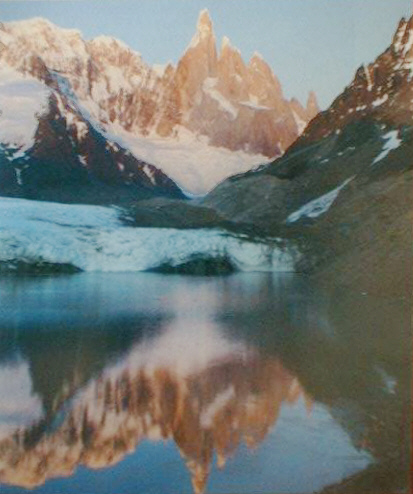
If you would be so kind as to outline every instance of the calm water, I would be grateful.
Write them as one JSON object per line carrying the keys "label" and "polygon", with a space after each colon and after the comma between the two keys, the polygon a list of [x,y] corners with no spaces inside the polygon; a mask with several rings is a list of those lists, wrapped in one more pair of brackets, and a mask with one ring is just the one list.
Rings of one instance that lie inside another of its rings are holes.
{"label": "calm water", "polygon": [[390,458],[399,458],[401,476],[407,468],[409,364],[410,349],[409,308],[404,301],[373,298],[365,294],[324,292],[294,275],[241,274],[223,278],[204,278],[138,274],[82,274],[62,277],[0,278],[0,489],[1,493],[33,492],[38,493],[126,494],[245,493],[312,493],[367,469],[378,468]]}

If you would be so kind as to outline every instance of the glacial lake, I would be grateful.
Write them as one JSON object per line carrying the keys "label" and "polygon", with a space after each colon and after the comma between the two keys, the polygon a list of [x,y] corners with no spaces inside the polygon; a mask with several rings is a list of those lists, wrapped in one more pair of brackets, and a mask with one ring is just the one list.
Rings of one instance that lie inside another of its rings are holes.
{"label": "glacial lake", "polygon": [[302,276],[290,274],[243,273],[222,277],[197,277],[140,273],[132,274],[83,273],[72,275],[29,277],[6,276],[0,279],[0,493],[148,494],[312,493],[388,464],[393,457],[399,466],[398,476],[407,478],[410,404],[410,306],[406,301],[373,297],[368,294],[321,289]]}

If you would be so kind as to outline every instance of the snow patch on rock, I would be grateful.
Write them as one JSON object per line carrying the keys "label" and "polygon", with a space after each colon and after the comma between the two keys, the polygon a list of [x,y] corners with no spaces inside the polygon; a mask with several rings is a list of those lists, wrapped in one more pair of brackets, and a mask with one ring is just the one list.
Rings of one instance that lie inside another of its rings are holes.
{"label": "snow patch on rock", "polygon": [[390,152],[396,149],[401,145],[402,141],[399,137],[399,131],[395,130],[396,131],[391,131],[386,134],[382,137],[385,141],[382,152],[374,159],[372,165],[375,165],[386,157],[387,157]]}
{"label": "snow patch on rock", "polygon": [[216,78],[207,78],[203,84],[203,91],[218,103],[219,107],[225,112],[230,115],[230,117],[234,120],[238,117],[238,109],[218,91],[215,87],[217,80]]}
{"label": "snow patch on rock", "polygon": [[301,135],[304,131],[307,126],[307,122],[301,119],[295,111],[293,111],[294,120],[295,120],[297,127],[299,135]]}
{"label": "snow patch on rock", "polygon": [[328,211],[334,202],[337,198],[341,190],[349,184],[354,178],[354,176],[341,183],[341,185],[316,199],[309,202],[303,206],[298,210],[288,216],[286,223],[292,223],[297,221],[303,217],[314,218],[318,217]]}

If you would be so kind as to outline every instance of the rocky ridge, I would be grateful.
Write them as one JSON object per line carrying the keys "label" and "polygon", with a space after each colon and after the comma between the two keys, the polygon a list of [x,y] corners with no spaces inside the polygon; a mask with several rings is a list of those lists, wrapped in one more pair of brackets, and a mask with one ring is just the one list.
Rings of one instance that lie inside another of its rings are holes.
{"label": "rocky ridge", "polygon": [[290,238],[304,255],[297,269],[316,273],[325,278],[349,284],[362,291],[383,291],[387,294],[406,296],[411,291],[412,279],[410,267],[411,254],[412,210],[413,92],[413,17],[409,20],[402,19],[390,46],[370,65],[360,67],[351,83],[326,111],[320,113],[283,157],[257,171],[231,178],[212,191],[203,202],[204,206],[214,209],[225,219],[255,230],[264,235],[278,235]]}
{"label": "rocky ridge", "polygon": [[115,38],[100,36],[90,41],[85,41],[78,30],[60,28],[41,18],[5,24],[5,35],[10,39],[1,59],[20,70],[35,72],[32,57],[39,57],[47,68],[64,76],[75,94],[96,120],[105,126],[119,125],[123,130],[142,135],[154,134],[163,137],[175,137],[181,127],[208,137],[212,145],[274,157],[282,153],[297,137],[308,123],[319,111],[314,93],[310,94],[307,106],[303,107],[297,100],[289,101],[284,98],[279,81],[263,58],[257,52],[246,65],[239,52],[225,37],[218,54],[212,23],[207,10],[200,12],[195,35],[176,67],[170,64],[160,70],[147,65],[140,55]]}
{"label": "rocky ridge", "polygon": [[[0,105],[2,112],[0,119],[0,171],[2,195],[70,202],[92,203],[125,202],[161,195],[178,198],[185,198],[177,185],[156,167],[135,157],[124,145],[120,144],[101,127],[81,105],[66,80],[59,72],[49,69],[39,56],[27,55],[16,71],[4,59],[0,68],[2,79],[0,86]],[[8,57],[7,50],[2,55]]]}

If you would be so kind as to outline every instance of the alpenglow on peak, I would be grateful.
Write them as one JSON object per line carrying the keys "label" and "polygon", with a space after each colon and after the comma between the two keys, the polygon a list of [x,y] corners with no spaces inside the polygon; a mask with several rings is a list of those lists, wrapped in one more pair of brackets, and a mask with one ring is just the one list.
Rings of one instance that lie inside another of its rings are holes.
{"label": "alpenglow on peak", "polygon": [[197,25],[197,29],[199,32],[206,33],[211,33],[212,31],[212,23],[209,12],[207,9],[203,9],[200,13],[198,19]]}

